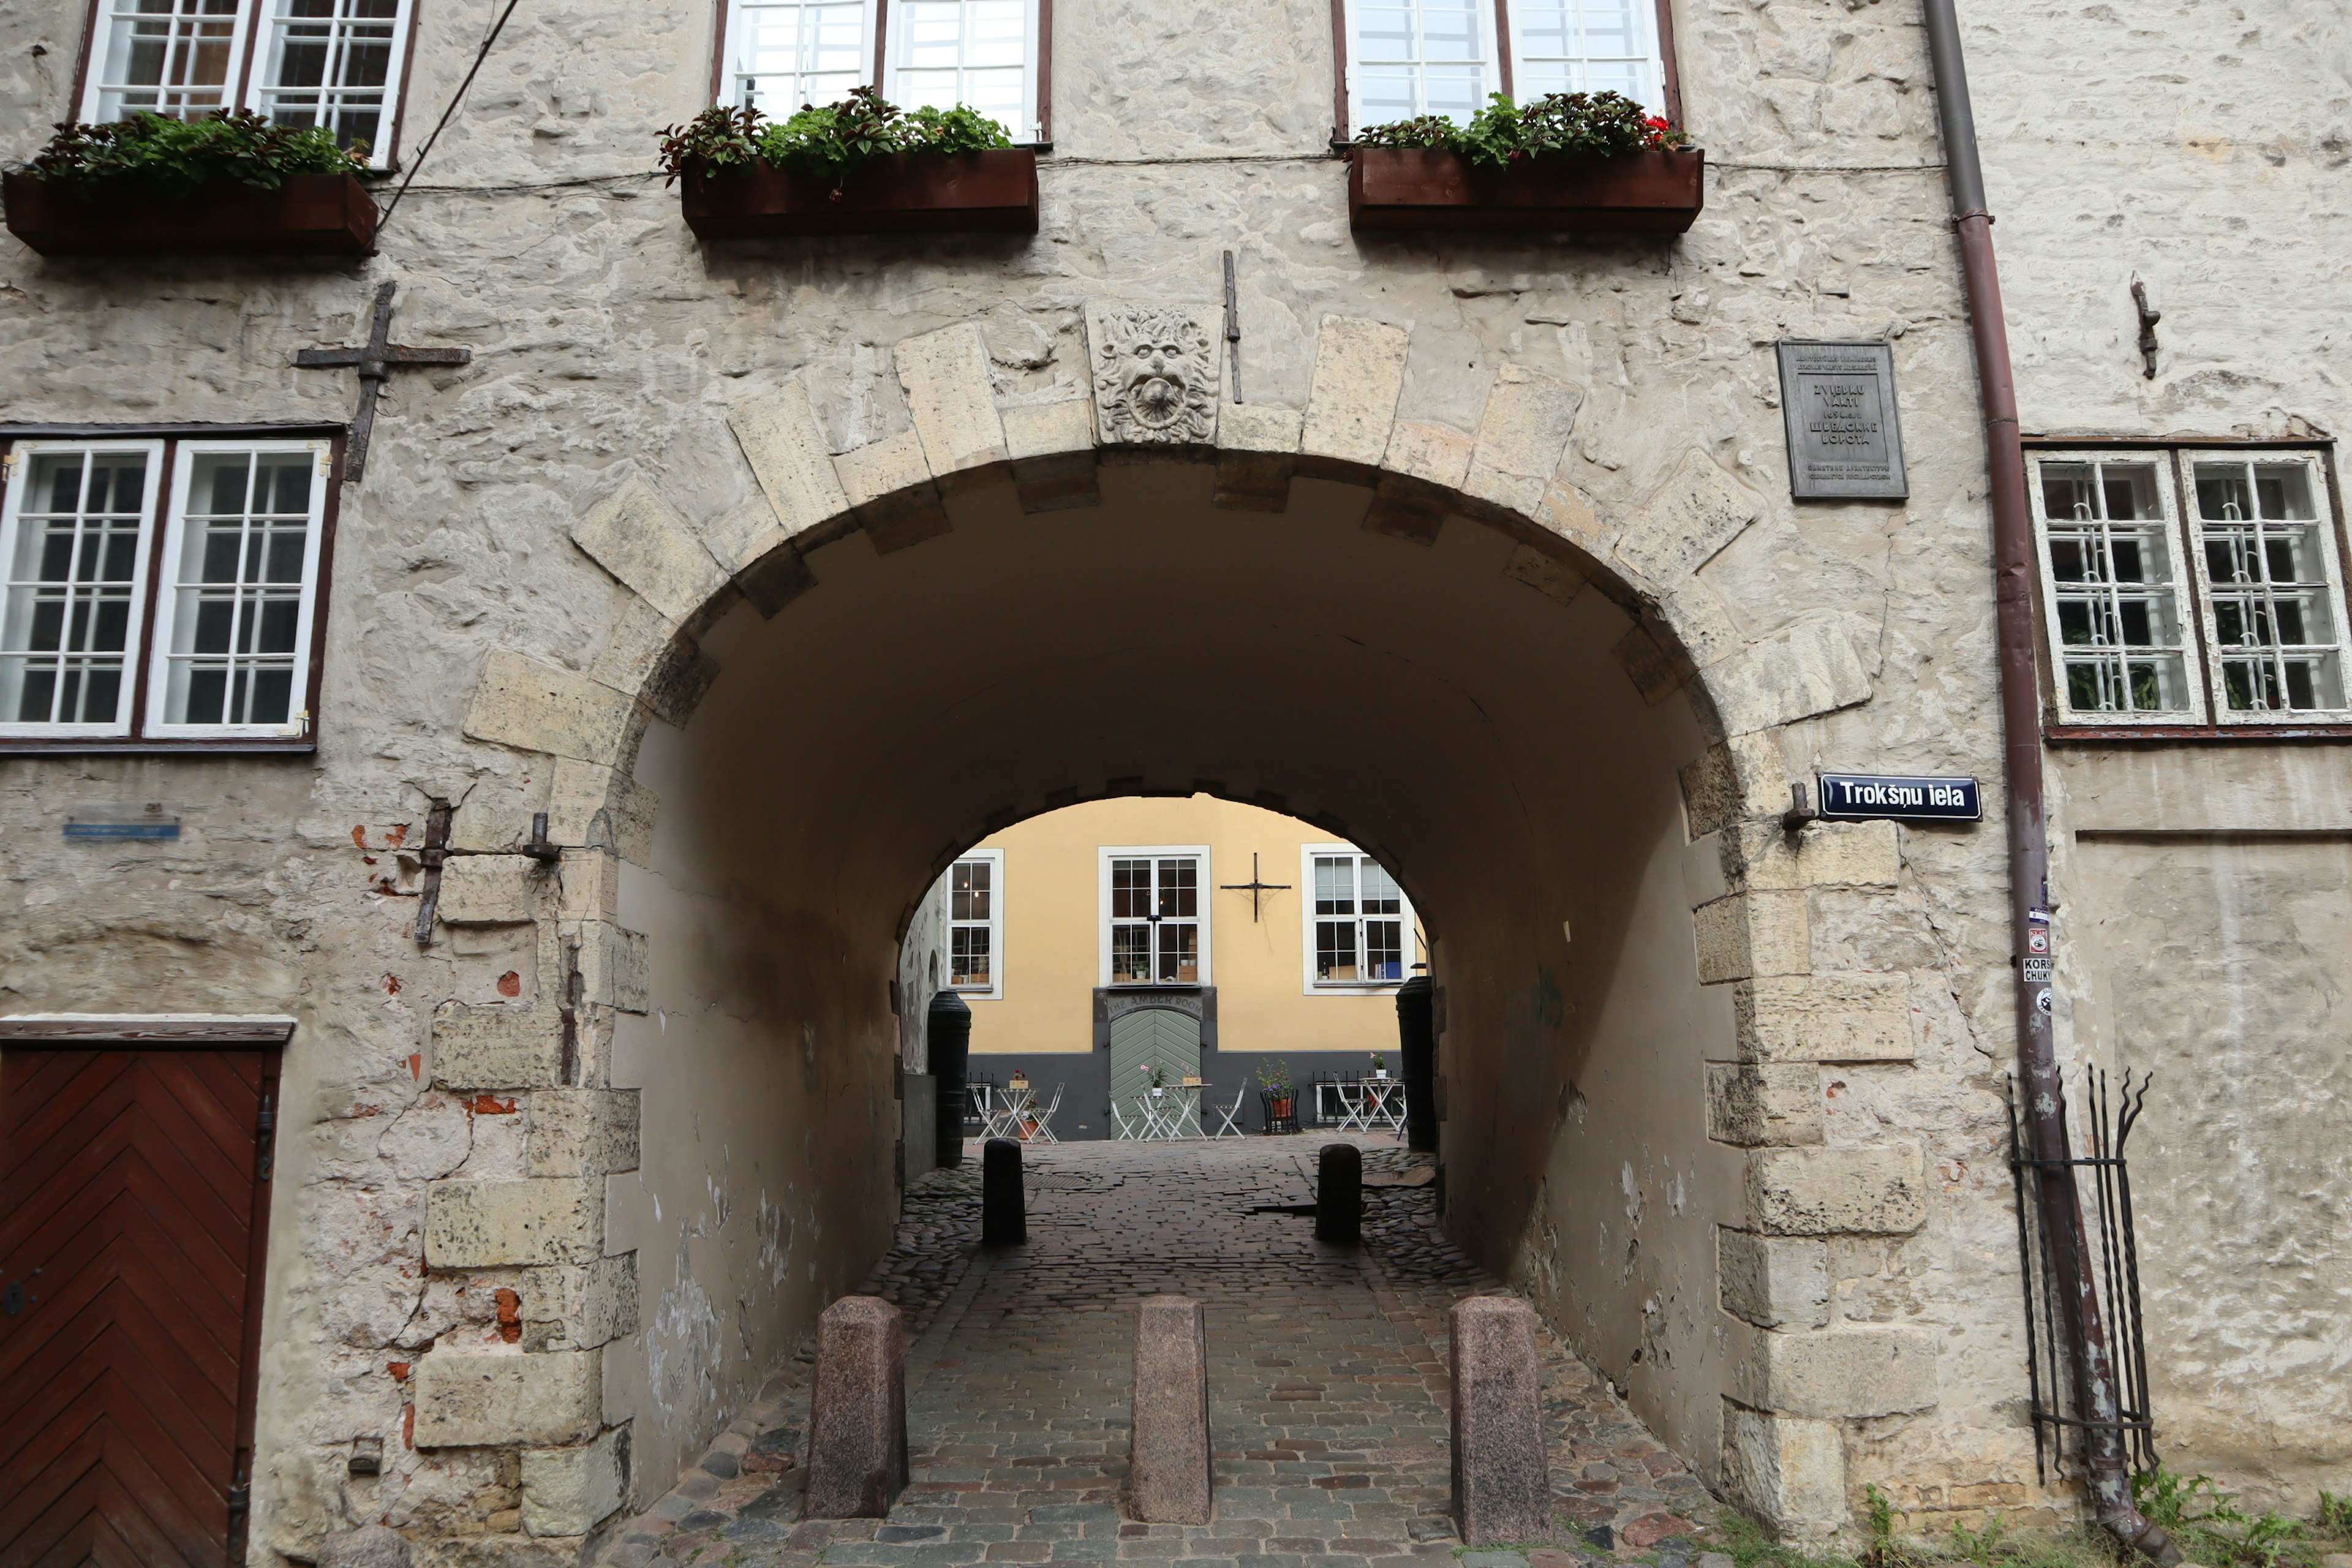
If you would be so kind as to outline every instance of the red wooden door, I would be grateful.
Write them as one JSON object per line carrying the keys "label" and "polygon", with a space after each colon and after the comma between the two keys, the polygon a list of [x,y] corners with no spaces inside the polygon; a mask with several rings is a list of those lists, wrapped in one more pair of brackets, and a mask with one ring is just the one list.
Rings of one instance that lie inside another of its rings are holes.
{"label": "red wooden door", "polygon": [[0,1568],[224,1568],[241,1536],[249,1464],[260,1271],[268,1199],[267,1110],[275,1102],[278,1052],[262,1048],[26,1047],[0,1047]]}

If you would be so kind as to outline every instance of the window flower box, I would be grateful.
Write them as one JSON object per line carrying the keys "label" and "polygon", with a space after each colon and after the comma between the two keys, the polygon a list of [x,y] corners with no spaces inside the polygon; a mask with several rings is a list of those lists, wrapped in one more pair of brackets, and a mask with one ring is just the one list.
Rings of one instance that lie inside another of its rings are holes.
{"label": "window flower box", "polygon": [[0,178],[7,229],[43,256],[358,256],[373,253],[379,210],[365,185],[351,173],[289,174],[276,189],[229,182],[215,183],[189,198],[156,199],[112,190],[88,196],[73,184],[46,180],[27,173],[9,173]]}
{"label": "window flower box", "polygon": [[1698,149],[1654,148],[1610,158],[1543,158],[1501,167],[1476,164],[1462,153],[1441,149],[1357,146],[1350,150],[1349,224],[1357,234],[1446,229],[1505,233],[1559,233],[1604,235],[1672,235],[1686,232],[1703,208],[1704,152]]}
{"label": "window flower box", "polygon": [[756,237],[987,232],[1034,234],[1038,227],[1038,188],[1034,152],[1017,148],[961,153],[919,152],[888,154],[856,167],[839,182],[761,162],[709,174],[689,169],[681,181],[682,212],[688,226],[703,240]]}

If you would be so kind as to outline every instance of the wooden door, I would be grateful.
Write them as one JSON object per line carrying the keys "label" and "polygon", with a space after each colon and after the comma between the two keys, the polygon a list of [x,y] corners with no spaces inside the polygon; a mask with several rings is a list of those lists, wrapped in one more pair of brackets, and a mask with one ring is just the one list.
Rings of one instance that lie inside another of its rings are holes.
{"label": "wooden door", "polygon": [[1201,1070],[1202,1034],[1199,1021],[1188,1014],[1168,1008],[1142,1007],[1121,1015],[1110,1024],[1110,1092],[1121,1103],[1149,1092],[1147,1069],[1156,1063],[1162,1068],[1167,1084],[1176,1085],[1187,1075],[1197,1076]]}
{"label": "wooden door", "polygon": [[250,1458],[260,1279],[268,1188],[269,1110],[276,1100],[278,1052],[266,1048],[29,1047],[0,1046],[0,1568],[225,1568],[241,1543]]}

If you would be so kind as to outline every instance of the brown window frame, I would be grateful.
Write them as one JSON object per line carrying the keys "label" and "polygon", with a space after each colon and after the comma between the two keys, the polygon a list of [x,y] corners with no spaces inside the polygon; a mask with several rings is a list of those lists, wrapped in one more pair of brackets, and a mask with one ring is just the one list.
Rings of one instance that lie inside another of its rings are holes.
{"label": "brown window frame", "polygon": [[[182,423],[137,425],[0,424],[0,464],[11,472],[19,445],[31,441],[157,440],[164,445],[156,481],[156,515],[148,550],[146,591],[139,611],[130,733],[121,736],[0,736],[0,756],[36,754],[311,754],[318,750],[326,637],[331,601],[333,557],[348,438],[347,426],[313,423],[281,425]],[[330,445],[330,469],[320,524],[319,553],[303,695],[304,729],[296,736],[158,736],[146,733],[148,690],[167,535],[171,490],[182,441],[246,441],[327,440]]]}
{"label": "brown window frame", "polygon": [[[1052,148],[1052,70],[1054,0],[1034,0],[1037,7],[1036,115],[1037,141],[1033,143],[1016,143],[1049,153]],[[726,104],[727,53],[735,0],[716,0],[716,23],[711,55],[709,98],[713,105]],[[869,0],[875,5],[874,54],[866,83],[878,89],[886,75],[887,30],[892,0]]]}
{"label": "brown window frame", "polygon": [[[387,174],[400,173],[401,137],[415,65],[420,19],[430,0],[411,0],[398,82],[394,86],[390,132],[376,173]],[[80,49],[63,120],[79,122],[84,102],[97,40],[97,26],[108,0],[87,0]],[[249,13],[242,53],[234,74],[233,89],[227,93],[228,106],[242,109],[250,88],[255,57],[268,0],[239,0],[240,6]]]}
{"label": "brown window frame", "polygon": [[[2201,742],[2352,743],[2352,721],[2221,721],[2211,717],[2181,723],[2107,724],[2064,720],[2058,698],[2055,646],[2045,606],[2046,590],[2038,526],[2031,568],[2043,742],[2049,745],[2109,745]],[[2175,458],[2179,453],[2214,451],[2276,452],[2316,456],[2332,513],[2337,558],[2345,564],[2344,594],[2335,607],[2352,625],[2352,531],[2348,531],[2335,439],[2175,436],[2154,437],[2032,435],[2021,441],[2027,454],[2081,452],[2143,453],[2162,458],[2167,472],[2163,482],[2173,489],[2179,546],[2193,548],[2195,520],[2182,493]],[[2189,635],[2203,657],[2209,657],[2196,574],[2184,564],[2183,581]]]}
{"label": "brown window frame", "polygon": [[[1334,116],[1331,143],[1335,149],[1351,145],[1350,111],[1347,78],[1349,37],[1346,13],[1347,0],[1330,0],[1334,68]],[[1673,0],[1654,0],[1662,72],[1661,81],[1666,119],[1678,127],[1685,123],[1673,14]],[[1509,0],[1493,0],[1500,90],[1515,98],[1510,45]]]}

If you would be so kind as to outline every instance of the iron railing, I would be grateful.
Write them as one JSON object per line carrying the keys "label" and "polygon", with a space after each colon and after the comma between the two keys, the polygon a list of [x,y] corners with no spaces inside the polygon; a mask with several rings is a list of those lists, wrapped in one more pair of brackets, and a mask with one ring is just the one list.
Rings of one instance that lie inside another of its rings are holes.
{"label": "iron railing", "polygon": [[[2065,1460],[2065,1432],[2099,1427],[2119,1431],[2136,1469],[2153,1470],[2158,1462],[2154,1438],[2126,1143],[2144,1105],[2153,1076],[2126,1071],[2112,1094],[2107,1072],[2090,1068],[2079,1079],[2079,1093],[2061,1105],[2069,1147],[2062,1158],[2040,1159],[2031,1154],[2032,1123],[2016,1078],[2009,1079],[2010,1138],[2025,1299],[2030,1395],[2039,1481]],[[2097,1294],[2116,1373],[2118,1409],[2114,1419],[2097,1419],[2083,1409],[2068,1338],[2062,1331],[2067,1314],[2054,1284],[2048,1237],[2032,1216],[2042,1215],[2041,1184],[2052,1181],[2070,1183],[2079,1194],[2086,1275]]]}

